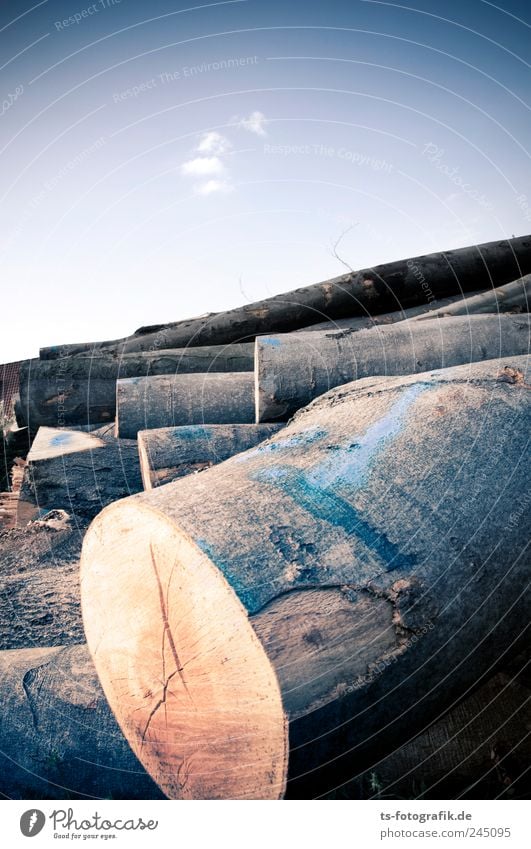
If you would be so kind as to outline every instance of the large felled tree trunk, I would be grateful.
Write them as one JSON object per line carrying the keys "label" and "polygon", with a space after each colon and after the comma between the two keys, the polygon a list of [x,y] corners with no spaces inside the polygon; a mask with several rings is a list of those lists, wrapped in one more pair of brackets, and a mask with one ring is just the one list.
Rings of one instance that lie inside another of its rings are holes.
{"label": "large felled tree trunk", "polygon": [[81,574],[85,630],[106,695],[131,746],[165,793],[174,798],[277,798],[285,793],[303,797],[325,791],[360,770],[376,750],[391,751],[484,674],[514,642],[527,618],[523,593],[527,578],[524,556],[528,528],[514,510],[529,474],[525,453],[530,407],[528,357],[521,357],[406,377],[359,381],[323,396],[269,440],[202,473],[109,506],[95,521],[84,539]]}
{"label": "large felled tree trunk", "polygon": [[54,360],[30,360],[23,363],[20,373],[20,418],[33,432],[41,425],[53,427],[108,422],[114,420],[116,405],[116,380],[134,377],[198,373],[252,372],[254,365],[254,346],[249,344],[175,350],[150,351],[143,353],[117,356],[99,351],[92,356],[67,356]]}
{"label": "large felled tree trunk", "polygon": [[93,798],[151,799],[162,798],[162,794],[141,766],[118,727],[102,691],[86,645],[66,647],[25,649],[0,653],[0,686],[2,694],[2,722],[0,726],[0,792],[9,798],[38,799]]}
{"label": "large felled tree trunk", "polygon": [[334,387],[366,376],[407,374],[499,357],[527,353],[530,349],[530,321],[528,316],[498,315],[448,317],[439,322],[415,321],[351,333],[347,330],[258,337],[256,341],[255,366],[256,390],[256,418],[258,422],[284,420],[313,399]]}
{"label": "large felled tree trunk", "polygon": [[186,425],[246,423],[254,423],[254,376],[250,373],[224,374],[173,375],[121,380],[117,381],[115,434],[127,439],[136,439],[140,430]]}
{"label": "large felled tree trunk", "polygon": [[146,430],[138,433],[138,448],[142,478],[145,491],[160,486],[184,476],[210,467],[250,448],[273,435],[282,426],[274,424],[259,425],[253,424],[230,424],[226,425],[198,425]]}
{"label": "large felled tree trunk", "polygon": [[123,351],[142,351],[165,347],[180,347],[220,344],[249,340],[262,333],[290,331],[329,318],[335,319],[357,315],[376,314],[424,303],[459,292],[490,288],[494,285],[502,285],[531,271],[531,238],[526,236],[401,260],[350,273],[228,311],[151,328],[141,328],[125,339],[42,350],[41,357],[46,357],[103,347]]}

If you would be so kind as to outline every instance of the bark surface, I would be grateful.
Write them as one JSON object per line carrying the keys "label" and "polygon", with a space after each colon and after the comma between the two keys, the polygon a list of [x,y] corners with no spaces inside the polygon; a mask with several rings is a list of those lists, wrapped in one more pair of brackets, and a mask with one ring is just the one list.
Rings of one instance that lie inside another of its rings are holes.
{"label": "bark surface", "polygon": [[256,421],[261,422],[286,420],[296,411],[330,389],[356,379],[377,375],[392,375],[409,374],[501,357],[528,353],[530,349],[530,320],[528,315],[473,315],[432,320],[407,322],[355,332],[349,330],[265,336],[256,339],[255,372]]}
{"label": "bark surface", "polygon": [[303,798],[329,791],[405,741],[486,675],[515,644],[529,618],[525,556],[528,526],[519,505],[529,477],[528,430],[530,411],[529,357],[514,357],[419,375],[361,380],[321,396],[273,438],[202,473],[107,507],[86,534],[81,560],[85,628],[104,690],[133,749],[165,792],[174,798],[276,798],[284,794]]}

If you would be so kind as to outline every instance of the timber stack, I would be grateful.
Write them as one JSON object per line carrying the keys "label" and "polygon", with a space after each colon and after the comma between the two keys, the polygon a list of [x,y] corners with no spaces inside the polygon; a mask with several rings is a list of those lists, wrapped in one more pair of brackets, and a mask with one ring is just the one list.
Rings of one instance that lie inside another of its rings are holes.
{"label": "timber stack", "polygon": [[[4,618],[12,624],[0,631],[0,682],[4,695],[0,792],[25,798],[95,797],[205,799],[408,796],[421,784],[426,796],[490,794],[521,794],[520,766],[529,755],[523,710],[531,685],[521,672],[528,612],[525,561],[531,371],[530,350],[531,238],[523,237],[375,266],[222,313],[140,329],[124,339],[50,347],[20,365],[16,433],[24,435],[23,480],[17,497],[18,527],[0,534]],[[511,739],[498,738],[502,725]]]}

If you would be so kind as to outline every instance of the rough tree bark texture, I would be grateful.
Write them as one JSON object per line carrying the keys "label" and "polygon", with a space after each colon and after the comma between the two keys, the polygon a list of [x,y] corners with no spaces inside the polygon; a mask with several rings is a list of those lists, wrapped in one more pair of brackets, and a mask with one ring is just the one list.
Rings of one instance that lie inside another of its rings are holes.
{"label": "rough tree bark texture", "polygon": [[91,356],[67,356],[54,360],[30,360],[23,363],[20,373],[20,387],[21,399],[18,416],[34,431],[41,425],[54,427],[111,421],[115,418],[116,398],[116,381],[120,379],[167,374],[250,372],[254,367],[254,348],[251,342],[246,344],[175,350],[162,350],[117,357],[111,353],[98,352]]}
{"label": "rough tree bark texture", "polygon": [[449,317],[440,322],[416,321],[352,333],[347,330],[259,337],[256,341],[255,368],[256,421],[284,421],[296,411],[333,387],[367,376],[409,374],[493,358],[527,353],[530,349],[530,316],[496,315]]}
{"label": "rough tree bark texture", "polygon": [[526,236],[402,260],[354,272],[224,312],[151,328],[141,328],[127,339],[42,350],[41,357],[55,356],[60,349],[63,356],[70,351],[77,352],[106,347],[124,352],[146,350],[156,347],[186,347],[246,341],[261,333],[290,331],[329,318],[336,319],[355,315],[376,314],[428,302],[458,292],[490,288],[494,285],[502,285],[531,272],[531,238]]}
{"label": "rough tree bark texture", "polygon": [[531,741],[528,725],[531,690],[526,653],[512,664],[504,667],[422,733],[384,759],[374,763],[372,768],[336,791],[335,798],[469,799],[528,798],[530,786],[529,765],[531,757]]}
{"label": "rough tree bark texture", "polygon": [[141,766],[118,727],[102,691],[86,645],[65,648],[34,648],[0,653],[0,687],[2,694],[2,722],[0,726],[0,793],[9,798],[39,799],[105,798],[118,799],[162,799],[162,794]]}
{"label": "rough tree bark texture", "polygon": [[514,640],[529,617],[525,602],[527,525],[515,508],[529,476],[527,446],[530,405],[528,357],[517,357],[415,376],[361,380],[321,397],[271,439],[202,473],[109,506],[94,522],[85,537],[82,555],[82,589],[85,630],[106,695],[134,751],[165,792],[172,798],[275,798],[283,795],[289,770],[288,794],[302,797],[328,791],[361,769],[377,750],[389,753],[489,671]]}
{"label": "rough tree bark texture", "polygon": [[375,315],[368,314],[335,320],[330,320],[303,327],[293,332],[302,333],[324,330],[328,331],[350,329],[354,330],[369,329],[379,325],[393,324],[408,319],[419,317],[435,311],[466,300],[468,293],[464,293],[450,297],[438,299],[416,306]]}
{"label": "rough tree bark texture", "polygon": [[138,436],[138,448],[142,478],[145,491],[163,485],[191,473],[201,471],[255,446],[272,435],[282,426],[274,424],[263,425],[247,424],[229,424],[227,425],[197,425],[139,431]]}
{"label": "rough tree bark texture", "polygon": [[447,305],[441,305],[429,313],[425,312],[415,317],[419,320],[429,319],[438,317],[486,313],[496,313],[513,310],[513,311],[528,312],[531,304],[531,274],[503,286],[482,292],[468,298],[456,301]]}
{"label": "rough tree bark texture", "polygon": [[113,426],[106,425],[89,433],[80,431],[40,427],[28,456],[22,496],[26,501],[32,500],[39,509],[49,510],[55,508],[65,509],[71,516],[74,522],[83,526],[109,503],[143,490],[137,441],[114,438]]}
{"label": "rough tree bark texture", "polygon": [[117,381],[115,434],[120,437],[136,440],[138,432],[142,430],[183,425],[208,424],[253,423],[255,415],[254,404],[254,376],[249,373],[233,374],[209,374],[164,376],[126,379]]}

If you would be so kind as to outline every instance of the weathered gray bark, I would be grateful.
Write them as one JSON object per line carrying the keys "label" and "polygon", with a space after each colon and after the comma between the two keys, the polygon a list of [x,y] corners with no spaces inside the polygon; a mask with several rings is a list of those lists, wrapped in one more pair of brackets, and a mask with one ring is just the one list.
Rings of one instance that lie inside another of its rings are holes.
{"label": "weathered gray bark", "polygon": [[117,356],[99,351],[92,356],[67,356],[54,360],[29,360],[23,364],[20,374],[21,405],[19,414],[34,432],[41,425],[53,427],[111,421],[115,418],[116,398],[116,381],[120,379],[167,374],[252,372],[254,367],[254,349],[252,343],[234,345],[152,351]]}
{"label": "weathered gray bark", "polygon": [[363,329],[370,329],[375,326],[391,324],[426,315],[454,304],[459,304],[468,298],[468,293],[462,293],[451,297],[438,299],[416,306],[380,314],[372,315],[369,312],[365,315],[335,320],[329,320],[301,328],[294,332],[301,333],[325,330],[329,331],[349,329],[355,331]]}
{"label": "weathered gray bark", "polygon": [[65,509],[79,526],[85,524],[111,502],[143,490],[137,442],[132,440],[114,438],[113,425],[106,425],[89,433],[71,430],[40,427],[28,456],[22,496],[24,500],[34,502],[39,509],[49,510],[57,508]]}
{"label": "weathered gray bark", "polygon": [[296,411],[333,387],[367,376],[408,374],[500,357],[527,353],[530,349],[530,320],[528,315],[480,315],[449,318],[439,322],[417,321],[353,332],[345,331],[279,335],[259,337],[256,341],[255,367],[256,371],[256,421],[285,421]]}
{"label": "weathered gray bark", "polygon": [[226,374],[177,375],[127,379],[117,381],[116,408],[116,436],[135,440],[139,431],[149,429],[184,425],[246,423],[254,423],[254,375],[249,373]]}
{"label": "weathered gray bark", "polygon": [[500,287],[485,291],[447,305],[442,305],[429,313],[419,314],[416,318],[420,320],[450,316],[487,313],[496,313],[508,311],[530,312],[531,298],[531,274]]}
{"label": "weathered gray bark", "polygon": [[63,354],[105,347],[122,351],[138,351],[159,348],[197,346],[247,341],[262,333],[291,331],[327,318],[336,319],[356,315],[375,314],[423,303],[458,292],[490,288],[494,285],[502,285],[531,271],[531,240],[529,235],[509,240],[498,241],[451,251],[431,254],[381,265],[340,276],[324,282],[301,288],[229,311],[160,326],[141,328],[125,339],[46,349],[41,352],[41,357],[56,356],[59,350]]}
{"label": "weathered gray bark", "polygon": [[119,799],[159,799],[163,796],[135,757],[117,724],[103,694],[86,645],[64,648],[27,649],[0,653],[0,685],[2,696],[2,721],[0,725],[0,793],[9,798],[34,799],[110,798]]}
{"label": "weathered gray bark", "polygon": [[465,799],[528,798],[531,787],[531,778],[528,767],[531,760],[531,740],[528,723],[531,689],[525,678],[526,657],[519,660],[516,670],[504,667],[487,681],[414,739],[399,747],[390,756],[372,764],[370,769],[336,790],[333,795],[337,798]]}
{"label": "weathered gray bark", "polygon": [[139,431],[138,436],[138,448],[142,478],[145,491],[173,481],[188,474],[200,471],[210,467],[250,448],[273,435],[281,426],[274,424],[261,425],[251,424],[229,424],[225,425],[197,425]]}
{"label": "weathered gray bark", "polygon": [[[166,793],[173,797],[279,797],[289,765],[288,795],[303,798],[330,790],[409,738],[483,677],[513,646],[529,619],[526,502],[521,499],[529,478],[528,428],[531,410],[530,357],[515,357],[411,376],[361,380],[322,396],[271,439],[202,473],[109,506],[94,522],[84,540],[81,571],[85,631],[107,696],[134,750]],[[289,723],[289,760],[286,751],[285,716]],[[130,615],[142,602],[142,618]]]}

